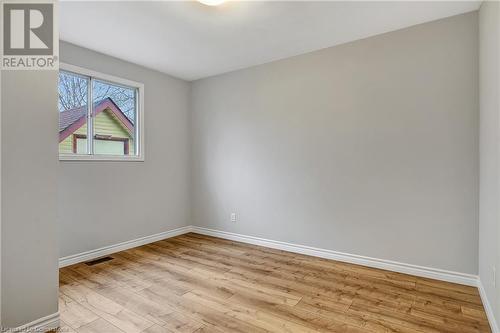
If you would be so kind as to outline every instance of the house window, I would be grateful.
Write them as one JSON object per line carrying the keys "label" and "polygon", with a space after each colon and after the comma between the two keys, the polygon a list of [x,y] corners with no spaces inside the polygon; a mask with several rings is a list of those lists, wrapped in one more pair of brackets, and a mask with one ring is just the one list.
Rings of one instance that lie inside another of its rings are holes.
{"label": "house window", "polygon": [[143,99],[143,88],[142,84],[69,65],[61,64],[59,75],[59,104],[59,152],[60,160],[125,160],[140,161],[144,160]]}

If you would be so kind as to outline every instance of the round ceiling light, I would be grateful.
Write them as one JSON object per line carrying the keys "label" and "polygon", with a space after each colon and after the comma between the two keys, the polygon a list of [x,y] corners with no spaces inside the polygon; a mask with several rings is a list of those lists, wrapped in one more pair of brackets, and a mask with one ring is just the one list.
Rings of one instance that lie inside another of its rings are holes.
{"label": "round ceiling light", "polygon": [[226,1],[227,0],[196,0],[199,2],[206,5],[211,6],[216,6],[220,5]]}

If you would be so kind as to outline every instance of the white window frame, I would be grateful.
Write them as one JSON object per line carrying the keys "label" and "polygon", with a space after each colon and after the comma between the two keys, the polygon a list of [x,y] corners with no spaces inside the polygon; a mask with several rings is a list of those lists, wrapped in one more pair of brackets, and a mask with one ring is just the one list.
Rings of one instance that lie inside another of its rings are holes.
{"label": "white window frame", "polygon": [[[135,147],[139,150],[136,155],[92,155],[90,150],[88,154],[59,154],[59,161],[137,161],[141,162],[144,161],[144,84],[126,79],[106,74],[85,68],[65,63],[60,63],[59,68],[64,71],[87,77],[89,78],[89,99],[92,100],[92,79],[106,82],[113,84],[120,85],[137,89],[136,103],[135,130],[134,141],[138,142]],[[92,124],[91,118],[89,124]],[[91,142],[94,140],[89,140],[87,141]],[[92,107],[93,103],[90,104]]]}

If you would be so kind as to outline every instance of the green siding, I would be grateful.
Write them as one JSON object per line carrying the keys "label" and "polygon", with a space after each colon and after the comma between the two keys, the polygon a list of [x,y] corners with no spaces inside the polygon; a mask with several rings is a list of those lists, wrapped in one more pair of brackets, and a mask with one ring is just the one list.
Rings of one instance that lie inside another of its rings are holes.
{"label": "green siding", "polygon": [[[94,124],[94,133],[98,135],[110,135],[117,138],[129,138],[129,154],[134,156],[134,142],[132,137],[130,136],[125,128],[112,112],[107,110],[102,111],[104,112],[99,113],[95,119]],[[73,134],[78,134],[87,135],[87,124],[85,124],[59,144],[59,154],[73,154]]]}

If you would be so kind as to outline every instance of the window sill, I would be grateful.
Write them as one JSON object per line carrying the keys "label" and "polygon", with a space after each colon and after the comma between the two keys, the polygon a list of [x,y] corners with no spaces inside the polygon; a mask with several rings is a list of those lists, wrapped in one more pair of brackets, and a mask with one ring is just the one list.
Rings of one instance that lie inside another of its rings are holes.
{"label": "window sill", "polygon": [[64,162],[69,161],[106,161],[127,162],[144,162],[144,156],[129,156],[107,155],[59,155],[59,160]]}

